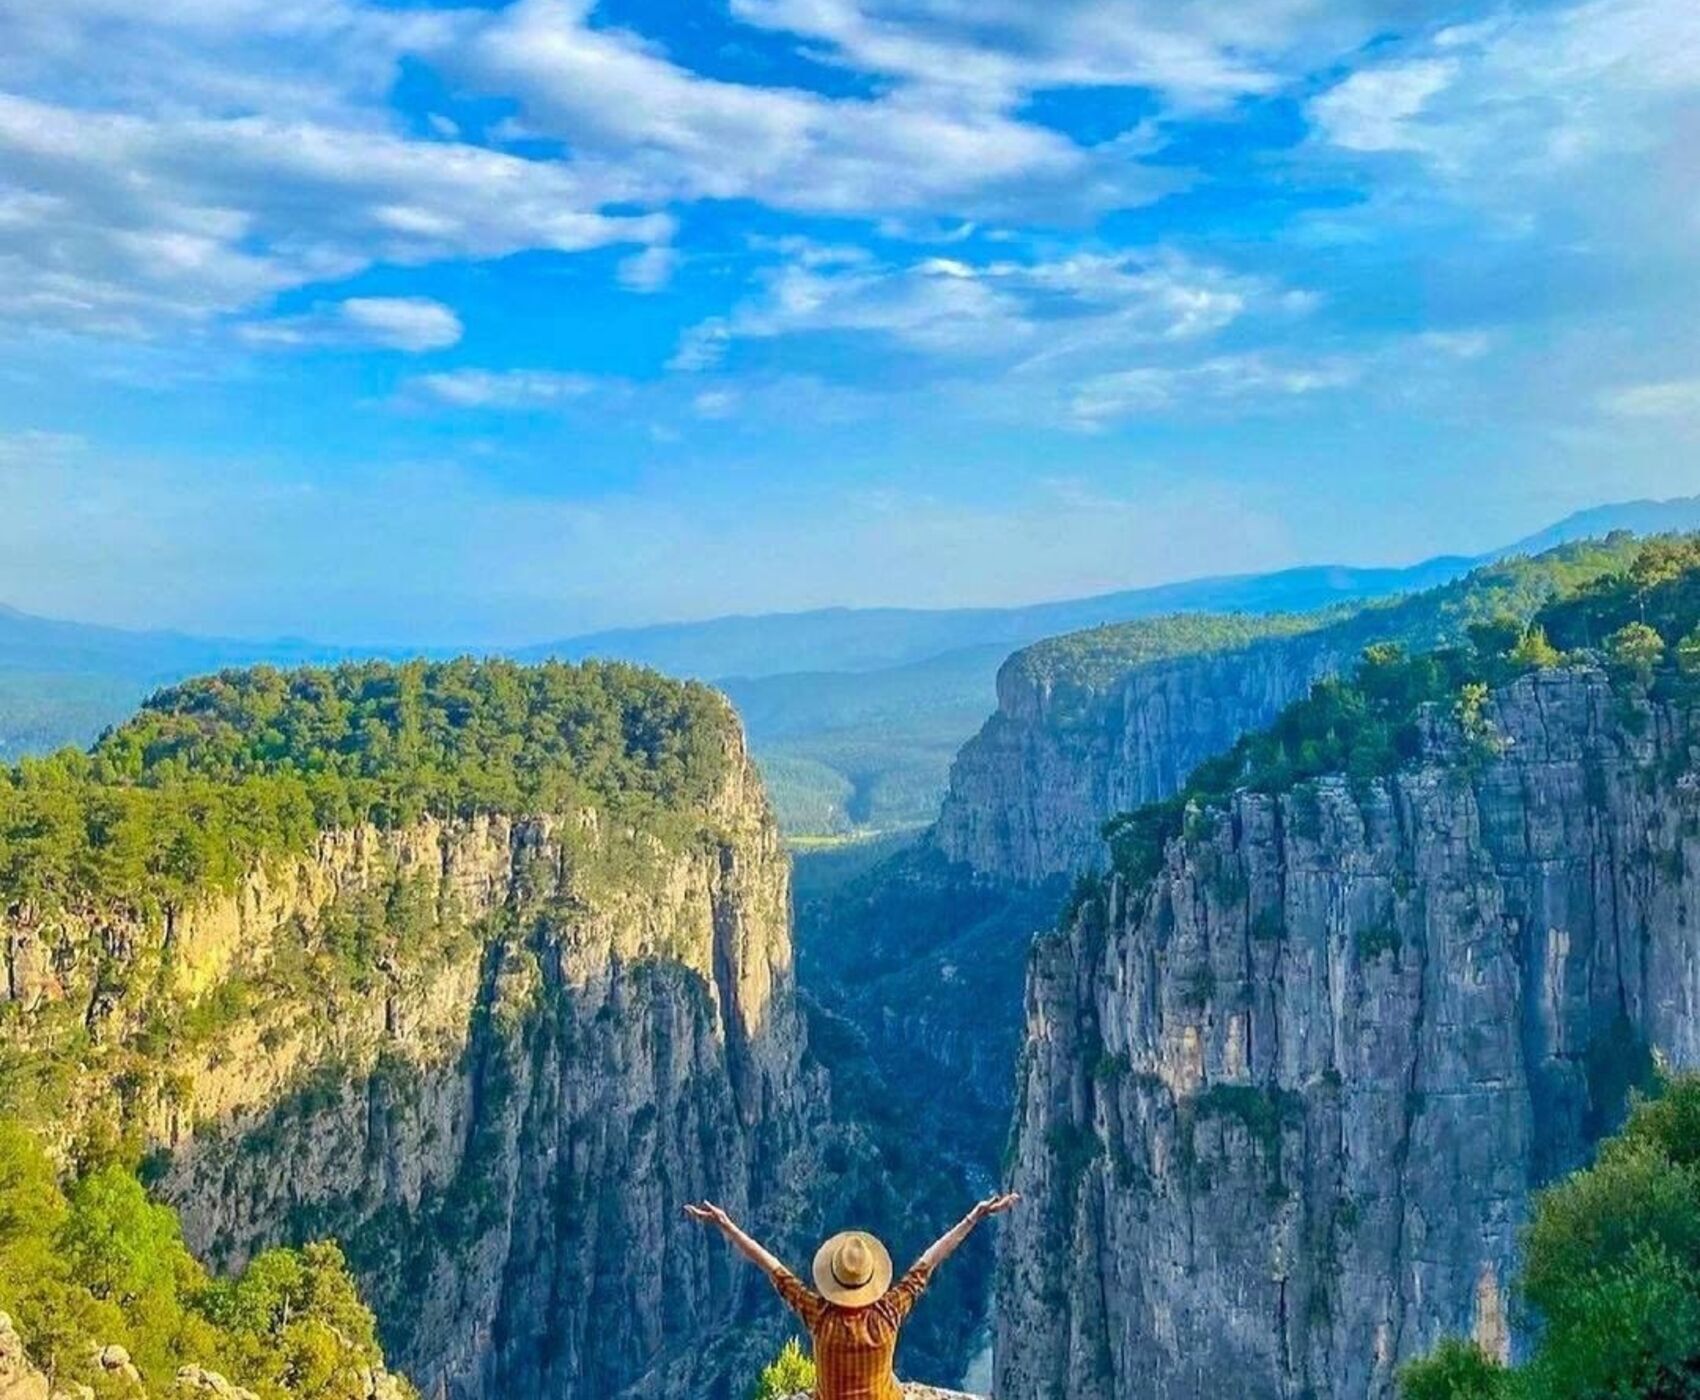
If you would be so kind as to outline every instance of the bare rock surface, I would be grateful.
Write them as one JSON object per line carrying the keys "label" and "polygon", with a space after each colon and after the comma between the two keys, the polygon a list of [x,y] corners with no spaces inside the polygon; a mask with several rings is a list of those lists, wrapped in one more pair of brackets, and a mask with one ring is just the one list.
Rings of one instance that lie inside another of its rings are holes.
{"label": "bare rock surface", "polygon": [[[944,1390],[929,1386],[906,1382],[902,1387],[903,1400],[984,1400],[984,1397],[973,1396],[963,1392]],[[798,1393],[783,1400],[813,1400],[812,1393]]]}
{"label": "bare rock surface", "polygon": [[948,860],[966,864],[978,874],[1026,885],[1103,866],[1105,853],[1099,830],[1110,816],[1174,794],[1200,763],[1229,749],[1242,734],[1266,724],[1321,678],[1353,663],[1364,641],[1355,627],[1266,640],[1232,651],[1176,658],[1137,666],[1103,688],[1072,686],[1030,676],[1014,657],[998,676],[998,709],[956,757],[934,837]]}
{"label": "bare rock surface", "polygon": [[1328,778],[1277,796],[1244,791],[1222,812],[1200,814],[1147,884],[1119,880],[1066,931],[1042,939],[1030,968],[1013,1185],[1028,1197],[1001,1236],[995,1394],[1002,1400],[1391,1399],[1396,1365],[1448,1334],[1472,1335],[1498,1355],[1513,1346],[1507,1290],[1534,1190],[1581,1163],[1619,1119],[1628,1087],[1654,1065],[1700,1066],[1700,774],[1690,712],[1582,669],[1527,676],[1491,697],[1486,712],[1497,755],[1467,746],[1449,717],[1435,718],[1420,762],[1357,788]]}

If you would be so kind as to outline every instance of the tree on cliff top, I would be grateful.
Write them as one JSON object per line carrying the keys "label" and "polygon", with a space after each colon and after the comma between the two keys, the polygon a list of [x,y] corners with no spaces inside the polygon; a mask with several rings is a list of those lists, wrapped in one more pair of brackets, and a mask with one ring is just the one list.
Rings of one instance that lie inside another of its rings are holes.
{"label": "tree on cliff top", "polygon": [[86,753],[69,750],[0,770],[0,895],[35,905],[111,900],[136,909],[173,903],[209,885],[229,885],[263,856],[308,849],[318,830],[370,822],[393,828],[429,815],[534,814],[598,805],[657,835],[693,830],[726,774],[735,718],[716,692],[620,664],[537,665],[460,660],[446,663],[363,664],[285,672],[263,667],[202,678],[162,691]]}
{"label": "tree on cliff top", "polygon": [[1689,1400],[1700,1396],[1700,1075],[1672,1081],[1661,1097],[1639,1104],[1620,1134],[1603,1144],[1597,1162],[1541,1193],[1525,1237],[1519,1296],[1539,1326],[1539,1346],[1524,1364],[1511,1369],[1496,1366],[1467,1343],[1451,1342],[1403,1369],[1400,1379],[1404,1400],[1593,1400],[1606,1397]]}

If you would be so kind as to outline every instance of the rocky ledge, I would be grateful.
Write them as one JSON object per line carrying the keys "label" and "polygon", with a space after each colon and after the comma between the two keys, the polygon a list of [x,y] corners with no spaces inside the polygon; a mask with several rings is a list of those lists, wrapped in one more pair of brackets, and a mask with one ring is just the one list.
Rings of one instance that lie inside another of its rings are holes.
{"label": "rocky ledge", "polygon": [[[0,1310],[0,1400],[94,1400],[96,1392],[90,1385],[72,1382],[55,1385],[31,1361],[10,1315]],[[167,1395],[169,1400],[260,1400],[253,1391],[234,1385],[219,1374],[191,1364],[180,1369]],[[95,1358],[104,1394],[121,1395],[133,1400],[147,1400],[141,1377],[122,1346],[101,1347]],[[386,1371],[364,1372],[363,1384],[365,1400],[402,1400],[411,1392]]]}
{"label": "rocky ledge", "polygon": [[[973,1396],[962,1392],[944,1390],[929,1386],[911,1383],[905,1383],[902,1387],[903,1400],[984,1400],[984,1397]],[[800,1392],[792,1396],[784,1397],[784,1400],[813,1400],[812,1394]]]}

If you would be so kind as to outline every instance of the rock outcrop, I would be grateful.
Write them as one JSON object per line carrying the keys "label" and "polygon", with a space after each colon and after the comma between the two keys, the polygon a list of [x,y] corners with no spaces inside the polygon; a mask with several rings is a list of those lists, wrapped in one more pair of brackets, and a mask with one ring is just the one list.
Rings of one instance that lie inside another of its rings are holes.
{"label": "rock outcrop", "polygon": [[997,711],[956,757],[934,836],[947,860],[965,864],[981,875],[1027,886],[1103,866],[1105,852],[1099,830],[1109,817],[1177,792],[1198,764],[1227,750],[1242,734],[1265,725],[1321,678],[1350,664],[1364,643],[1359,626],[1260,641],[1242,649],[1179,657],[1133,667],[1106,686],[1082,685],[1032,671],[1018,653],[999,671]]}
{"label": "rock outcrop", "polygon": [[1197,814],[1149,884],[1113,879],[1068,931],[1040,941],[1029,971],[1014,1180],[1029,1206],[1011,1217],[1001,1244],[995,1393],[1003,1400],[1168,1400],[1391,1397],[1396,1364],[1448,1334],[1472,1334],[1494,1353],[1512,1347],[1505,1290],[1533,1190],[1583,1161],[1659,1056],[1676,1068],[1700,1065],[1700,781],[1692,706],[1615,685],[1596,670],[1537,672],[1492,695],[1469,743],[1449,718],[1430,718],[1420,762],[1357,788],[1327,778],[1275,796],[1242,791],[1224,811]]}
{"label": "rock outcrop", "polygon": [[1485,566],[1456,581],[1395,600],[1285,617],[1179,617],[1056,638],[1016,653],[999,670],[997,711],[957,756],[935,834],[947,861],[964,863],[979,875],[1027,885],[1102,867],[1105,855],[1099,829],[1110,817],[1175,794],[1201,763],[1227,751],[1242,735],[1265,726],[1321,679],[1350,669],[1368,645],[1390,641],[1416,652],[1461,642],[1474,622],[1529,618],[1553,595],[1626,565],[1641,545],[1627,533]]}
{"label": "rock outcrop", "polygon": [[[113,1120],[146,1139],[157,1189],[179,1209],[190,1246],[215,1265],[238,1265],[261,1246],[338,1236],[377,1312],[388,1358],[429,1396],[696,1399],[738,1392],[776,1337],[756,1336],[739,1309],[748,1280],[721,1244],[681,1215],[682,1201],[710,1196],[786,1243],[815,1088],[804,1070],[789,937],[788,868],[758,777],[738,744],[720,789],[702,810],[680,813],[667,839],[591,806],[553,815],[478,818],[323,832],[314,851],[254,868],[232,889],[166,910],[13,907],[1,913],[1,1046],[23,1063],[57,1063],[64,1144]],[[327,978],[324,947],[369,937],[379,945],[352,973]],[[87,1042],[75,1061],[58,1050]]]}
{"label": "rock outcrop", "polygon": [[[32,1362],[10,1314],[0,1310],[0,1400],[94,1400],[95,1391],[91,1386],[75,1383],[57,1385]],[[194,1365],[181,1367],[165,1395],[167,1400],[259,1400],[253,1391],[234,1384],[216,1372]],[[96,1359],[102,1384],[114,1388],[109,1393],[125,1396],[129,1400],[148,1400],[149,1394],[124,1348],[112,1345],[101,1348]],[[405,1391],[388,1372],[381,1369],[366,1372],[362,1383],[366,1400],[402,1400]]]}

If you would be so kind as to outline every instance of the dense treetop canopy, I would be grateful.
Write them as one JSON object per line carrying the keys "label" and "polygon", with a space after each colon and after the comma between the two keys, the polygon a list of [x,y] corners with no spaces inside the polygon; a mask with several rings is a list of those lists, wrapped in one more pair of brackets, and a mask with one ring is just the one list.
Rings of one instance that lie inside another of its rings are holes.
{"label": "dense treetop canopy", "polygon": [[661,830],[706,801],[726,775],[736,719],[713,690],[618,664],[520,666],[509,662],[460,660],[446,663],[370,663],[284,672],[266,667],[226,672],[164,690],[85,754],[69,750],[0,771],[0,893],[13,900],[119,899],[131,904],[169,901],[201,885],[234,880],[259,856],[306,847],[321,829],[368,821],[394,827],[424,816],[551,812],[591,803]]}

